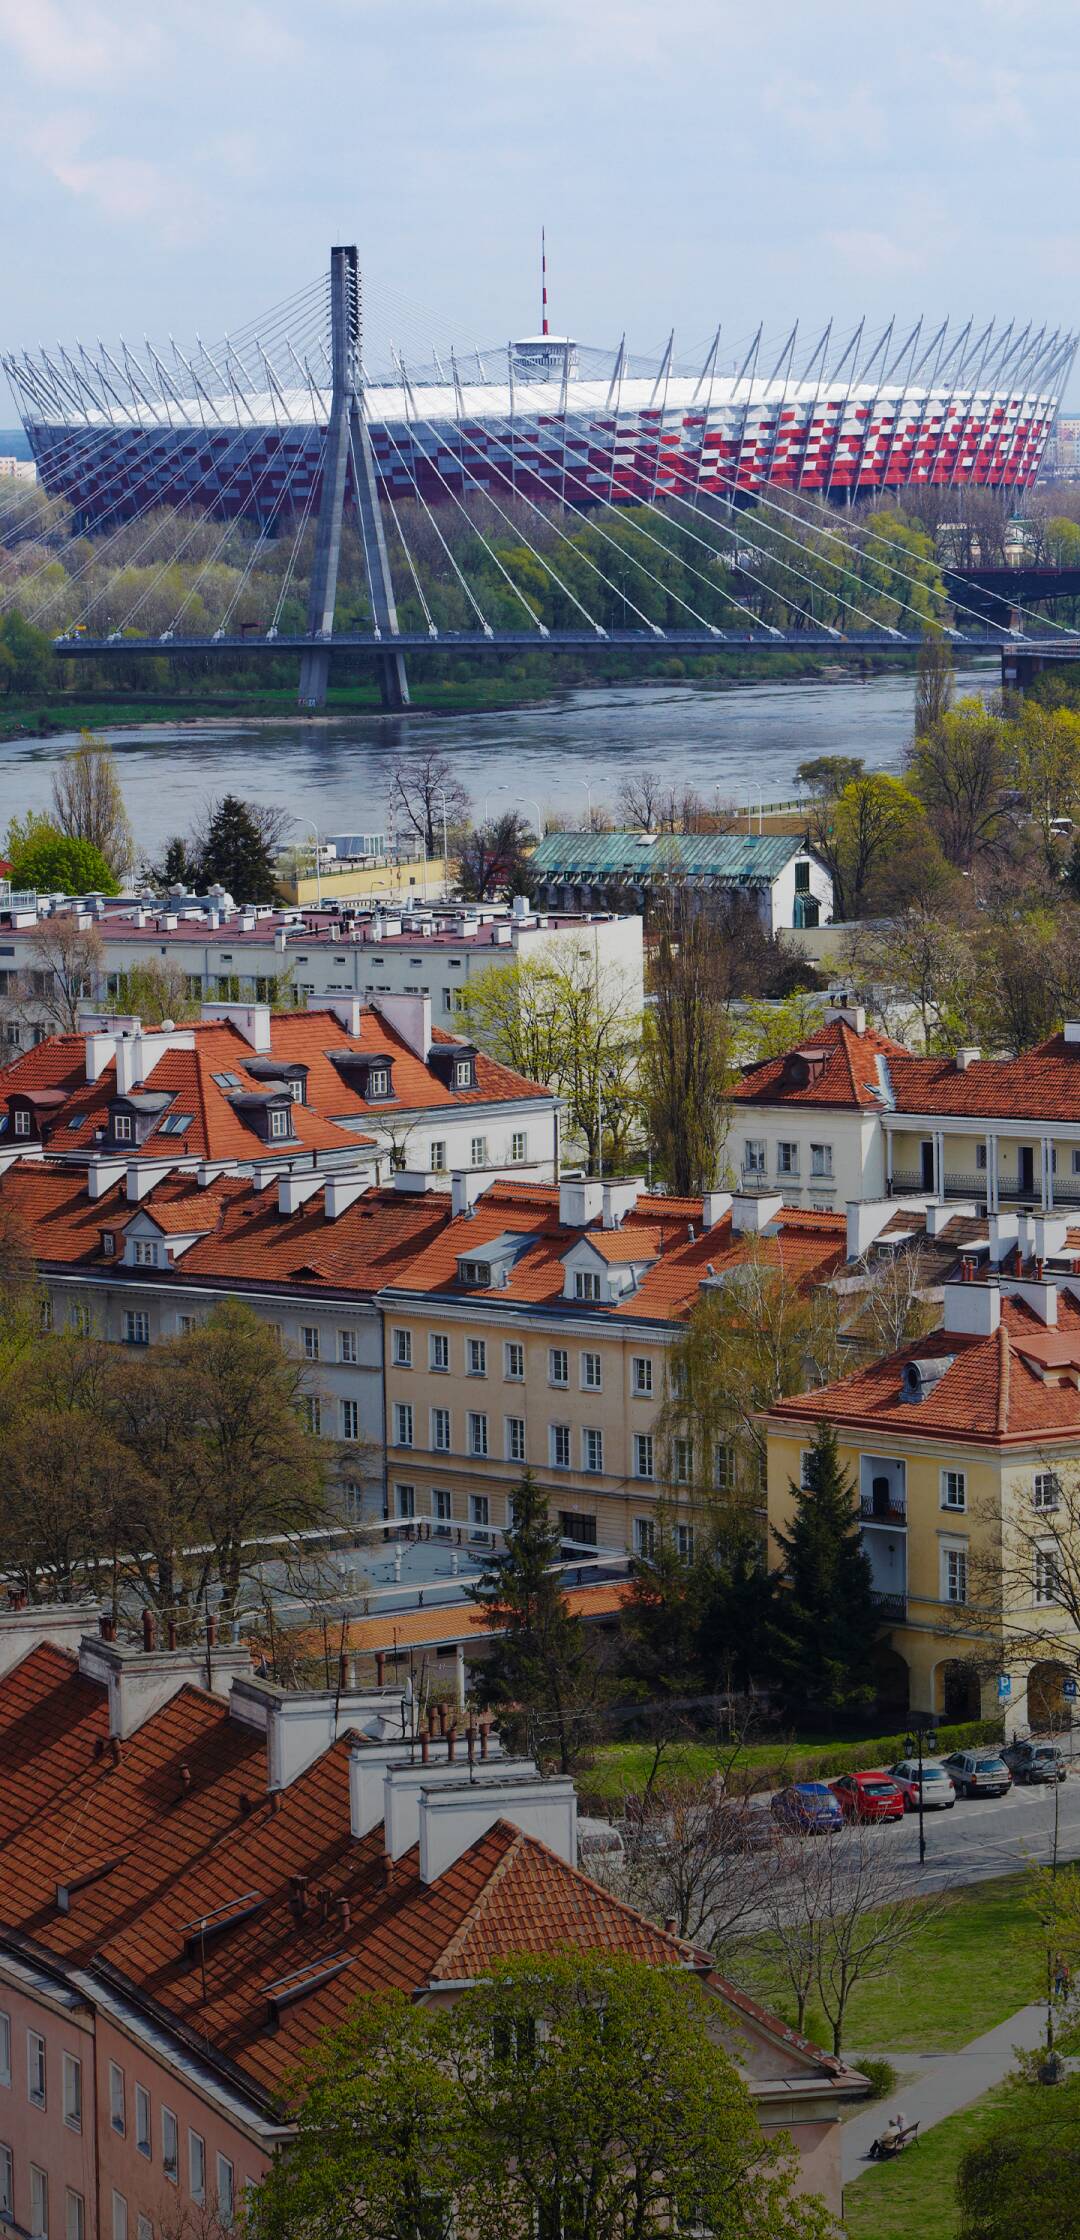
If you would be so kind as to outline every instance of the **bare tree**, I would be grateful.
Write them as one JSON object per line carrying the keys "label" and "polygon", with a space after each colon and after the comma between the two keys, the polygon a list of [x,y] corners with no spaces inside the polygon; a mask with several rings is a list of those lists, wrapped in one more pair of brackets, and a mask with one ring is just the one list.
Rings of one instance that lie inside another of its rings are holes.
{"label": "bare tree", "polygon": [[721,1957],[755,1925],[776,1872],[776,1828],[766,1809],[744,1797],[727,1797],[721,1776],[703,1782],[677,1780],[653,1792],[626,1825],[626,1864],[605,1878],[626,1900],[661,1923],[675,1922],[677,1934]]}
{"label": "bare tree", "polygon": [[1027,1489],[1017,1484],[1006,1502],[988,1495],[975,1506],[969,1550],[965,1601],[948,1609],[953,1625],[970,1650],[973,1641],[984,1644],[976,1660],[984,1675],[1014,1667],[1047,1666],[1049,1682],[1080,1677],[1080,1472],[1049,1453],[1041,1457]]}
{"label": "bare tree", "polygon": [[694,907],[693,898],[677,889],[669,899],[654,969],[653,1003],[645,1018],[642,1052],[643,1104],[652,1145],[663,1175],[676,1195],[684,1195],[712,1188],[718,1181],[729,1122],[728,1092],[731,1078],[731,1023],[718,973],[718,957],[705,919]]}
{"label": "bare tree", "polygon": [[398,759],[391,771],[388,798],[391,815],[399,819],[417,839],[426,857],[441,856],[443,848],[444,821],[448,842],[451,835],[459,835],[470,819],[471,805],[467,790],[456,776],[451,759],[431,748],[419,758]]}
{"label": "bare tree", "polygon": [[629,775],[620,789],[617,802],[618,814],[627,826],[649,833],[660,829],[661,812],[666,789],[660,775],[648,769],[642,769]]}
{"label": "bare tree", "polygon": [[81,926],[76,913],[66,912],[41,920],[27,947],[32,963],[20,977],[16,1002],[22,1017],[57,1032],[68,1033],[78,1030],[80,1004],[95,997],[105,958],[103,941],[95,923]]}
{"label": "bare tree", "polygon": [[952,704],[955,676],[951,644],[939,634],[924,639],[919,651],[917,666],[914,723],[914,734],[917,739],[933,731]]}
{"label": "bare tree", "polygon": [[882,1839],[882,1830],[856,1823],[835,1834],[789,1833],[782,1841],[760,1910],[766,1926],[762,1947],[770,1972],[790,1990],[798,2030],[804,2031],[808,2007],[815,1994],[830,2026],[833,2054],[841,2054],[851,1997],[860,1983],[888,1972],[897,1955],[943,1910],[944,1891],[926,1895],[913,1881],[907,1850]]}
{"label": "bare tree", "polygon": [[941,1285],[935,1283],[924,1244],[919,1242],[876,1258],[865,1258],[859,1268],[866,1278],[859,1304],[859,1336],[875,1357],[886,1358],[936,1328],[940,1320]]}
{"label": "bare tree", "polygon": [[134,862],[134,844],[113,755],[105,741],[83,730],[78,747],[61,761],[52,779],[53,818],[58,829],[71,837],[85,840],[97,848],[117,878],[122,878]]}

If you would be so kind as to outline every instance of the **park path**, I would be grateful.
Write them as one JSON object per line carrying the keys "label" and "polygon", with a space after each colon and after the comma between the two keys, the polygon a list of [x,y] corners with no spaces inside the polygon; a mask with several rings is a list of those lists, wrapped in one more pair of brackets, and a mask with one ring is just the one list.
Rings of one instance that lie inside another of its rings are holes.
{"label": "park path", "polygon": [[[954,2053],[920,2054],[907,2051],[887,2055],[899,2072],[915,2074],[888,2097],[852,2116],[842,2127],[843,2183],[849,2184],[874,2165],[866,2159],[874,2138],[880,2134],[894,2108],[900,2108],[908,2122],[920,2122],[920,2134],[971,2103],[1009,2075],[1017,2048],[1032,2052],[1045,2042],[1046,2010],[1045,2001],[1028,2005]],[[857,2067],[858,2056],[848,2056]]]}

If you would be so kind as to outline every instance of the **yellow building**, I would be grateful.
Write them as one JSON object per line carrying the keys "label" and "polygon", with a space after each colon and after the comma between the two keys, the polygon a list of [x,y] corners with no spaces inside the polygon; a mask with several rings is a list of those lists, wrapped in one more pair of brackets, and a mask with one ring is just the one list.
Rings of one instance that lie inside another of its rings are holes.
{"label": "yellow building", "polygon": [[831,1386],[778,1402],[767,1415],[769,1547],[778,1561],[774,1532],[788,1526],[816,1428],[823,1419],[836,1429],[841,1460],[860,1498],[863,1540],[888,1637],[882,1664],[882,1699],[893,1707],[962,1718],[1004,1712],[1009,1730],[1039,1723],[1061,1707],[1080,1660],[1080,1638],[1061,1586],[1066,1564],[1072,1577],[1077,1502],[1071,1488],[1080,1470],[1080,1311],[1066,1277],[1047,1273],[1041,1260],[1017,1276],[946,1284],[941,1330]]}
{"label": "yellow building", "polygon": [[448,867],[441,857],[411,861],[383,859],[379,861],[337,866],[333,859],[326,859],[318,872],[314,869],[278,871],[278,886],[285,900],[294,905],[311,907],[332,901],[381,900],[391,905],[437,900],[447,892]]}

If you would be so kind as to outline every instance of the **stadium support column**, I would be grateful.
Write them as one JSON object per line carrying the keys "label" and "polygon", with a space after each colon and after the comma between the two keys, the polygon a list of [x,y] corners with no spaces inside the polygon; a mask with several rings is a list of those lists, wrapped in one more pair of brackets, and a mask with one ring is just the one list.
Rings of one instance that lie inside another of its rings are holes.
{"label": "stadium support column", "polygon": [[[345,490],[351,459],[375,630],[379,638],[396,637],[398,624],[380,511],[373,457],[360,399],[360,287],[356,247],[337,247],[332,250],[330,288],[332,381],[331,400],[308,610],[307,633],[313,644],[302,654],[298,704],[313,710],[325,706],[341,550]],[[378,656],[381,695],[385,707],[399,709],[409,705],[403,655],[389,649]]]}

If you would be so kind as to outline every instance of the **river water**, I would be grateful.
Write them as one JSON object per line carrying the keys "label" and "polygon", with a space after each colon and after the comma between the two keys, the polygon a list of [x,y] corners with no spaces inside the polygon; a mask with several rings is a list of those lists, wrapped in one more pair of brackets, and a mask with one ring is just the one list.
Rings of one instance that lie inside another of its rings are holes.
{"label": "river water", "polygon": [[[785,798],[796,790],[795,767],[814,755],[839,752],[861,755],[869,768],[898,770],[912,727],[914,676],[885,675],[866,681],[758,682],[712,690],[673,684],[580,690],[536,706],[498,713],[354,718],[324,722],[228,723],[101,731],[114,745],[129,812],[140,848],[153,851],[171,834],[187,830],[207,799],[227,791],[285,809],[293,819],[293,839],[301,841],[314,821],[322,834],[385,829],[388,778],[393,766],[437,749],[449,757],[479,816],[517,806],[525,816],[557,809],[585,824],[589,786],[594,805],[616,810],[620,785],[634,772],[648,767],[670,783],[745,809],[748,801]],[[0,743],[0,833],[11,815],[49,807],[53,766],[74,742],[69,735]],[[998,682],[990,665],[958,677],[958,690],[987,692]]]}

